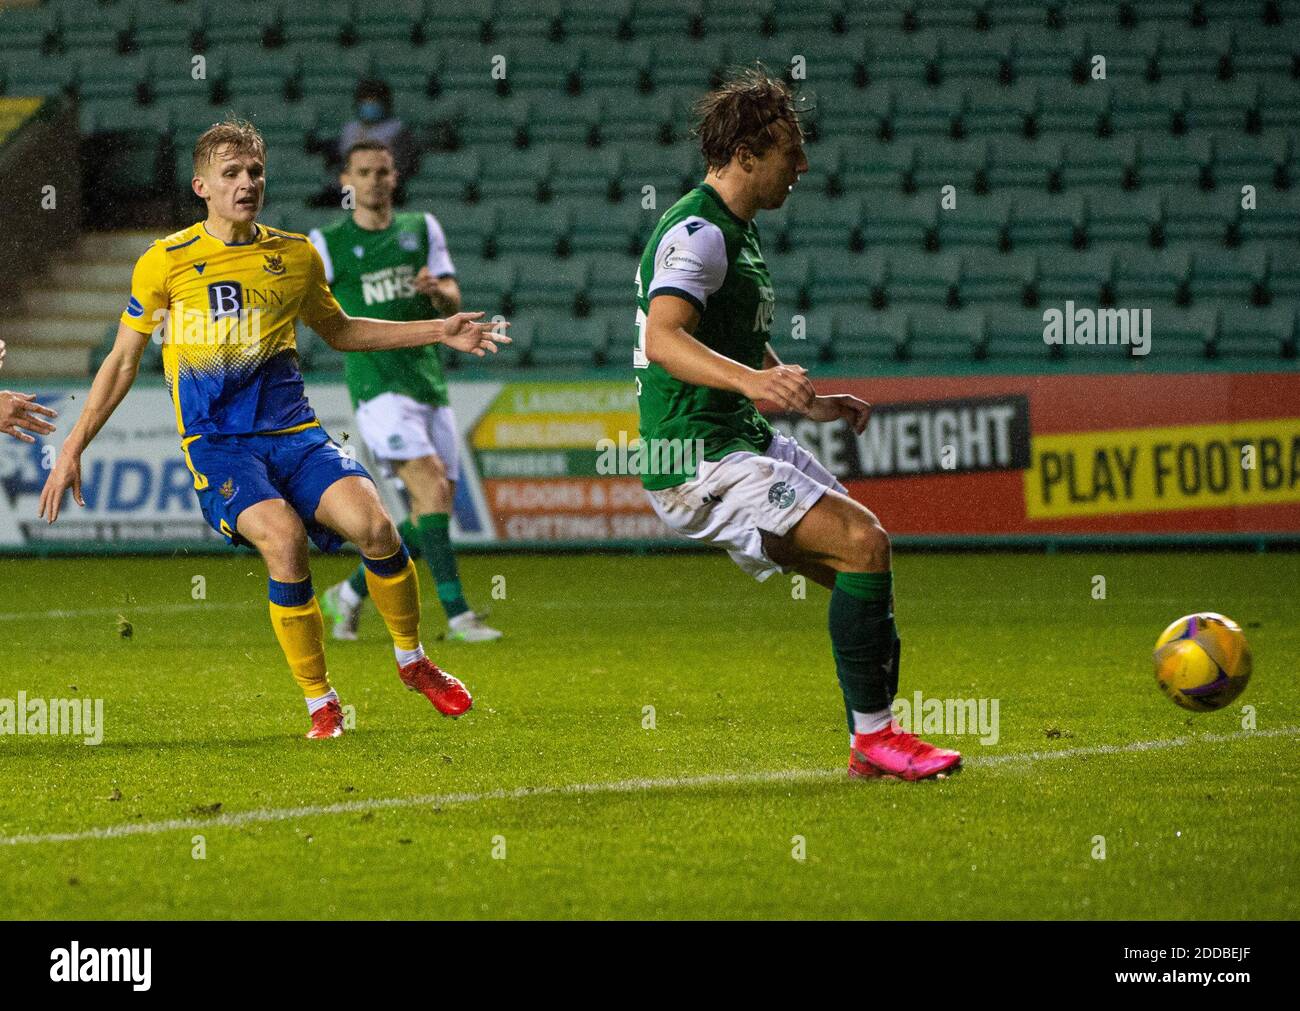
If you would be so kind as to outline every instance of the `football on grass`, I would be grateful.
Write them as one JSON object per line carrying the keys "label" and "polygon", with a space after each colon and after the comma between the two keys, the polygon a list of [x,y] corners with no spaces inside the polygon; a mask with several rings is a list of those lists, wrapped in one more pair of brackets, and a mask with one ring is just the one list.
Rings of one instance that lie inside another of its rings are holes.
{"label": "football on grass", "polygon": [[1213,612],[1203,612],[1182,617],[1168,626],[1157,641],[1154,655],[1156,680],[1161,690],[1179,706],[1196,711],[1217,710],[1231,703],[1246,687],[1252,671],[1251,652],[1241,628],[1229,618]]}

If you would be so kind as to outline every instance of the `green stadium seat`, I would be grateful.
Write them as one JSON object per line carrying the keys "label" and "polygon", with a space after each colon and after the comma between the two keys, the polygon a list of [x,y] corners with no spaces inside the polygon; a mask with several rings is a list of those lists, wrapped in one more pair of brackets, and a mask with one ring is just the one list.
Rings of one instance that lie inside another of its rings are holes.
{"label": "green stadium seat", "polygon": [[1284,188],[1294,182],[1287,169],[1294,149],[1293,135],[1286,131],[1272,131],[1258,136],[1235,134],[1226,136],[1210,135],[1210,156],[1215,180],[1224,189],[1235,190],[1240,198],[1242,186],[1248,184],[1254,186],[1259,197],[1269,187],[1278,188],[1278,180],[1284,181]]}
{"label": "green stadium seat", "polygon": [[[707,87],[711,73],[735,61],[748,62],[748,47],[739,47],[735,54],[731,54],[727,40],[711,36],[701,39],[678,37],[671,47],[659,46],[651,50],[650,73],[656,88],[675,87],[693,88],[702,93]],[[629,84],[635,84],[635,74],[625,80]]]}
{"label": "green stadium seat", "polygon": [[396,0],[392,3],[378,4],[357,3],[351,17],[351,23],[356,32],[359,44],[368,45],[374,44],[393,49],[410,42],[417,24],[437,38],[446,38],[445,28],[449,27],[465,29],[468,24],[477,35],[478,25],[473,20],[474,4],[462,6],[466,16],[455,19],[456,26],[445,26],[432,20],[429,5],[422,0]]}
{"label": "green stadium seat", "polygon": [[638,254],[660,216],[658,211],[642,210],[639,201],[628,200],[612,205],[600,199],[591,199],[569,204],[571,227],[568,240],[574,254],[601,253],[615,253],[627,255],[634,248]]}
{"label": "green stadium seat", "polygon": [[894,107],[893,87],[888,83],[874,85],[862,91],[851,89],[824,89],[817,97],[816,105],[810,118],[816,125],[819,135],[850,140],[857,136],[867,135],[882,140],[892,139],[892,123],[890,118]]}
{"label": "green stadium seat", "polygon": [[576,62],[584,90],[599,92],[612,90],[622,94],[636,87],[640,76],[644,74],[648,81],[652,62],[652,52],[650,44],[644,41],[617,42],[612,40],[584,41],[576,48]]}
{"label": "green stadium seat", "polygon": [[251,48],[260,46],[264,31],[274,23],[279,12],[276,6],[266,3],[229,2],[229,0],[203,0],[202,32],[209,46],[240,45]]}
{"label": "green stadium seat", "polygon": [[1296,37],[1294,18],[1276,26],[1269,26],[1258,23],[1239,26],[1234,30],[1231,50],[1233,70],[1239,75],[1246,75],[1271,82],[1286,75],[1294,75],[1300,56],[1300,41]]}
{"label": "green stadium seat", "polygon": [[1038,259],[1033,253],[1013,253],[1002,255],[963,254],[959,287],[962,304],[981,303],[1000,305],[1022,305],[1028,296],[1031,302],[1036,296]]}
{"label": "green stadium seat", "polygon": [[1233,49],[1233,31],[1230,26],[1210,24],[1192,31],[1184,24],[1162,27],[1159,51],[1159,68],[1163,77],[1203,77],[1217,74],[1220,62],[1228,59]]}
{"label": "green stadium seat", "polygon": [[516,269],[512,261],[500,260],[486,260],[470,255],[458,255],[456,261],[458,283],[462,292],[462,303],[467,311],[484,311],[490,316],[501,312],[507,296],[512,293],[516,274]]}
{"label": "green stadium seat", "polygon": [[1272,357],[1295,358],[1298,336],[1297,311],[1294,305],[1279,305],[1263,308],[1230,305],[1217,308],[1214,335],[1210,350],[1212,357],[1238,357],[1255,359]]}
{"label": "green stadium seat", "polygon": [[583,40],[596,39],[611,42],[616,39],[620,25],[626,20],[630,23],[633,0],[566,0],[564,4],[563,21],[567,35]]}
{"label": "green stadium seat", "polygon": [[579,319],[554,315],[539,319],[532,359],[538,366],[596,366],[604,364],[611,359],[610,322],[606,317],[590,317]]}
{"label": "green stadium seat", "polygon": [[[528,135],[533,143],[561,143],[569,150],[586,143],[598,126],[603,111],[599,97],[588,96],[548,98],[541,107],[543,114],[538,115],[528,125]],[[587,152],[583,157],[590,157],[593,152]]]}
{"label": "green stadium seat", "polygon": [[436,207],[432,210],[443,229],[453,261],[463,254],[477,257],[481,256],[490,239],[497,233],[498,205],[480,204],[470,205],[461,204],[452,206],[445,215]]}
{"label": "green stadium seat", "polygon": [[[865,311],[869,301],[872,279],[871,272],[868,268],[873,258],[866,256],[823,256],[812,258],[808,288],[812,307],[821,307],[832,304],[852,303]],[[779,276],[774,271],[773,276],[775,285],[782,286],[789,284],[784,273]],[[876,262],[883,262],[882,258],[876,257]]]}
{"label": "green stadium seat", "polygon": [[974,190],[977,173],[987,173],[989,154],[989,142],[974,139],[962,141],[936,139],[918,147],[917,156],[912,178],[915,185],[921,188],[936,188],[952,185],[961,193],[969,194]]}
{"label": "green stadium seat", "polygon": [[696,185],[701,175],[695,150],[687,144],[678,144],[670,147],[652,146],[625,160],[624,173],[621,183],[628,195],[639,202],[646,186],[654,186],[657,206],[665,210],[684,193]]}
{"label": "green stadium seat", "polygon": [[1074,138],[1065,145],[1060,173],[1063,185],[1068,190],[1083,187],[1112,187],[1118,189],[1123,185],[1127,176],[1137,172],[1138,152],[1137,140],[1130,136],[1121,136],[1106,140]]}
{"label": "green stadium seat", "polygon": [[257,100],[271,94],[278,99],[283,95],[286,82],[297,76],[303,64],[303,57],[299,49],[257,50],[258,60],[249,60],[249,44],[241,42],[211,45],[206,54],[208,79],[210,83],[220,80],[226,84],[233,99]]}
{"label": "green stadium seat", "polygon": [[775,0],[772,4],[772,17],[778,32],[799,32],[816,36],[836,31],[836,24],[848,24],[843,21],[836,21],[843,18],[848,4],[843,0]]}
{"label": "green stadium seat", "polygon": [[807,307],[809,299],[811,280],[811,261],[809,254],[800,252],[781,253],[771,249],[764,249],[764,258],[779,299],[783,304],[791,304],[801,311]]}
{"label": "green stadium seat", "polygon": [[631,143],[648,147],[656,143],[665,131],[671,132],[670,110],[664,108],[662,101],[654,95],[642,95],[632,93],[607,98],[602,104],[600,131],[602,141],[606,143]]}
{"label": "green stadium seat", "polygon": [[1293,241],[1290,245],[1268,243],[1261,246],[1267,258],[1266,279],[1267,289],[1273,298],[1281,300],[1300,300],[1300,254],[1300,245]]}
{"label": "green stadium seat", "polygon": [[1226,82],[1205,78],[1191,78],[1186,83],[1187,98],[1184,124],[1190,131],[1215,130],[1245,132],[1258,117],[1261,104],[1261,86],[1257,80],[1241,79]]}
{"label": "green stadium seat", "polygon": [[1218,309],[1212,306],[1199,306],[1188,309],[1164,304],[1151,306],[1151,355],[1165,362],[1180,362],[1202,357],[1211,357],[1215,345]]}
{"label": "green stadium seat", "polygon": [[1043,337],[1045,327],[1042,309],[1028,309],[1004,304],[989,308],[985,316],[982,346],[977,349],[976,358],[989,361],[1026,360],[1034,361],[1040,369],[1046,356],[1060,356],[1061,350],[1045,344]]}
{"label": "green stadium seat", "polygon": [[1213,193],[1185,192],[1165,201],[1164,229],[1167,239],[1174,243],[1192,243],[1208,247],[1229,245],[1231,237],[1238,233],[1241,214],[1241,193],[1221,187]]}
{"label": "green stadium seat", "polygon": [[1213,178],[1211,169],[1212,153],[1209,137],[1142,136],[1138,140],[1138,177],[1141,185],[1169,186],[1190,190]]}
{"label": "green stadium seat", "polygon": [[1092,81],[1082,85],[1073,84],[1067,76],[1036,81],[1036,102],[1033,115],[1033,123],[1040,136],[1064,138],[1066,134],[1097,136],[1100,126],[1107,118],[1111,104],[1111,88],[1104,82]]}
{"label": "green stadium seat", "polygon": [[898,137],[956,137],[960,130],[967,100],[967,89],[960,83],[947,84],[934,88],[908,81],[898,83],[893,89],[889,121]]}
{"label": "green stadium seat", "polygon": [[1086,223],[1090,244],[1117,244],[1150,245],[1152,238],[1163,234],[1164,220],[1164,202],[1161,194],[1154,190],[1131,192],[1104,187],[1088,188],[1083,193]]}
{"label": "green stadium seat", "polygon": [[[625,168],[625,158],[622,150],[614,147],[604,147],[597,149],[584,151],[580,157],[555,157],[556,169],[551,178],[551,186],[558,199],[569,198],[585,202],[594,201],[605,202],[609,197],[611,184],[622,186]],[[629,186],[623,194],[639,200],[641,195],[639,188],[634,192]]]}
{"label": "green stadium seat", "polygon": [[692,19],[701,15],[704,7],[702,0],[640,0],[632,8],[632,29],[638,38],[654,36],[666,37],[676,40],[686,38]]}
{"label": "green stadium seat", "polygon": [[298,72],[303,95],[309,99],[324,97],[339,97],[350,106],[358,81],[375,75],[379,70],[379,62],[367,48],[342,48],[331,42],[309,41],[295,45],[294,49],[302,61]]}
{"label": "green stadium seat", "polygon": [[891,194],[868,195],[863,202],[863,237],[868,249],[878,244],[884,247],[899,245],[918,249],[937,242],[938,193],[899,197]]}
{"label": "green stadium seat", "polygon": [[880,313],[864,314],[850,310],[840,310],[834,314],[834,342],[833,349],[835,361],[849,368],[859,368],[870,373],[876,367],[905,355],[911,339],[908,311],[904,309],[892,309]]}
{"label": "green stadium seat", "polygon": [[588,268],[586,282],[586,299],[592,309],[614,309],[631,313],[636,290],[635,278],[638,264],[637,259],[631,256],[617,256],[589,254],[586,258]]}
{"label": "green stadium seat", "polygon": [[1246,243],[1260,242],[1295,243],[1300,242],[1300,191],[1293,188],[1285,192],[1260,191],[1257,195],[1258,204],[1255,211],[1242,211],[1242,238]]}
{"label": "green stadium seat", "polygon": [[837,318],[834,312],[825,310],[800,311],[788,300],[784,302],[779,301],[769,341],[782,363],[809,366],[818,361],[828,361],[832,358],[836,334]]}
{"label": "green stadium seat", "polygon": [[1036,78],[1070,80],[1077,62],[1084,59],[1086,35],[1082,29],[1068,28],[1057,31],[1045,27],[1033,28],[1025,27],[1015,32],[1011,55],[1013,79]]}
{"label": "green stadium seat", "polygon": [[1277,78],[1269,80],[1267,86],[1267,97],[1261,106],[1261,126],[1263,130],[1284,129],[1293,132],[1300,128],[1300,80],[1293,76],[1289,78]]}
{"label": "green stadium seat", "polygon": [[493,152],[483,160],[479,183],[482,199],[490,201],[502,198],[538,197],[551,175],[552,167],[550,153],[544,150],[513,150],[508,149]]}
{"label": "green stadium seat", "polygon": [[788,65],[792,55],[802,55],[806,62],[806,87],[819,97],[829,87],[841,89],[855,84],[865,72],[865,49],[862,35],[855,33],[842,35],[822,34],[810,37],[806,32],[780,32],[770,39],[755,39],[756,50],[770,54],[764,61],[769,68],[779,73]]}
{"label": "green stadium seat", "polygon": [[973,85],[968,89],[963,120],[967,133],[972,136],[988,135],[1000,140],[1023,132],[1026,123],[1035,113],[1038,106],[1039,84],[1021,81],[1005,87],[992,87],[987,84]]}
{"label": "green stadium seat", "polygon": [[310,4],[284,3],[279,10],[278,23],[282,28],[286,43],[295,47],[303,43],[329,43],[338,48],[344,32],[356,32],[355,15],[357,5],[352,0],[318,0]]}
{"label": "green stadium seat", "polygon": [[1053,197],[1045,194],[1022,193],[1016,195],[1013,203],[1009,234],[1012,246],[1018,249],[1025,246],[1051,245],[1060,247],[1081,246],[1081,237],[1086,236],[1082,199],[1078,195]]}
{"label": "green stadium seat", "polygon": [[566,239],[570,230],[568,210],[562,205],[538,205],[532,201],[500,200],[492,202],[498,212],[495,239],[498,255],[512,257],[522,253],[544,254],[555,257],[562,241]]}
{"label": "green stadium seat", "polygon": [[[853,194],[869,190],[901,192],[905,178],[915,170],[917,159],[917,141],[901,139],[884,145],[864,135],[851,135],[833,148],[832,160],[839,156],[842,165],[836,173],[842,192]],[[800,187],[813,180],[816,170],[815,164]],[[830,143],[818,144],[818,153]]]}
{"label": "green stadium seat", "polygon": [[1005,189],[1014,189],[1046,191],[1051,179],[1062,172],[1064,147],[1060,141],[1044,138],[1029,140],[1017,137],[1006,137],[990,142],[988,164],[985,173],[987,184],[995,192]]}
{"label": "green stadium seat", "polygon": [[985,344],[985,316],[981,310],[968,310],[953,312],[931,309],[919,309],[910,311],[903,342],[895,344],[895,356],[901,361],[942,363],[975,358],[980,354]]}
{"label": "green stadium seat", "polygon": [[1113,130],[1121,134],[1136,133],[1153,136],[1173,133],[1178,122],[1185,122],[1189,105],[1188,90],[1183,80],[1166,80],[1156,84],[1130,83],[1123,85],[1117,84],[1109,90],[1109,102],[1107,110],[1107,120]]}
{"label": "green stadium seat", "polygon": [[4,85],[4,93],[11,96],[26,95],[52,95],[67,90],[72,86],[78,67],[73,61],[49,58],[37,50],[11,50],[0,53],[0,79]]}
{"label": "green stadium seat", "polygon": [[[536,36],[529,41],[513,43],[504,49],[503,54],[506,58],[505,79],[513,93],[526,92],[544,93],[548,97],[557,97],[564,94],[571,67],[576,64],[576,53],[571,53],[568,59],[558,58],[554,48],[538,46]],[[569,53],[566,46],[561,52]]]}
{"label": "green stadium seat", "polygon": [[961,257],[954,253],[929,254],[908,249],[891,252],[889,259],[887,286],[889,303],[919,304],[954,309],[960,306]]}
{"label": "green stadium seat", "polygon": [[[862,224],[861,200],[846,196],[838,200],[804,199],[788,201],[785,235],[792,248],[803,250],[823,249],[844,251],[848,249],[852,232]],[[760,217],[759,228],[764,224]]]}
{"label": "green stadium seat", "polygon": [[120,34],[126,30],[129,11],[125,6],[66,2],[54,4],[56,12],[56,30],[63,46],[68,50],[95,50],[102,54],[116,52]]}
{"label": "green stadium seat", "polygon": [[1106,304],[1108,300],[1105,295],[1114,290],[1115,254],[1112,250],[1087,250],[1083,251],[1062,251],[1040,256],[1038,263],[1038,292],[1042,302],[1057,303],[1071,300],[1084,305]]}
{"label": "green stadium seat", "polygon": [[960,80],[986,88],[1004,79],[1009,82],[1013,64],[1014,35],[1010,32],[967,32],[947,37],[941,42],[939,60],[941,77],[944,81]]}
{"label": "green stadium seat", "polygon": [[1185,250],[1156,250],[1131,247],[1117,253],[1115,275],[1115,299],[1117,304],[1139,304],[1157,301],[1169,304],[1187,301],[1190,297],[1190,253]]}
{"label": "green stadium seat", "polygon": [[914,34],[872,33],[867,36],[865,52],[865,64],[868,78],[873,82],[926,84],[927,79],[938,80],[938,63],[940,48],[940,35],[932,32],[919,32]]}
{"label": "green stadium seat", "polygon": [[1093,58],[1099,55],[1105,58],[1106,79],[1126,89],[1136,88],[1147,81],[1149,70],[1158,67],[1162,34],[1159,26],[1140,26],[1124,31],[1115,31],[1114,23],[1090,28],[1087,32],[1084,44],[1085,61],[1090,78],[1093,70]]}
{"label": "green stadium seat", "polygon": [[957,205],[953,210],[940,210],[938,217],[938,245],[945,250],[951,247],[982,247],[988,254],[1001,250],[1009,241],[1009,231],[1012,197],[1001,194],[978,196],[967,191],[959,193]]}
{"label": "green stadium seat", "polygon": [[1207,299],[1240,302],[1257,302],[1263,299],[1268,265],[1266,252],[1261,248],[1235,250],[1213,249],[1199,249],[1193,254],[1190,278],[1191,295],[1195,302]]}
{"label": "green stadium seat", "polygon": [[3,29],[0,33],[0,64],[8,52],[25,52],[40,53],[45,40],[55,32],[59,22],[59,8],[51,3],[41,6],[10,5],[6,7],[3,14]]}
{"label": "green stadium seat", "polygon": [[515,146],[520,139],[528,136],[529,125],[535,117],[536,102],[529,96],[513,95],[507,98],[491,98],[480,101],[463,102],[456,118],[457,131],[462,142],[472,147],[482,147],[501,150]]}

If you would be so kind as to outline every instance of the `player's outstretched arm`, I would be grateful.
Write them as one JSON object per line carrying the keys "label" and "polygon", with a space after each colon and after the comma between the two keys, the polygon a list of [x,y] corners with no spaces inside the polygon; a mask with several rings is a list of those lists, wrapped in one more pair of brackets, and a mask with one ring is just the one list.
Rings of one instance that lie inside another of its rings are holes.
{"label": "player's outstretched arm", "polygon": [[441,344],[481,357],[498,350],[498,345],[509,345],[512,341],[504,332],[511,325],[504,321],[483,323],[484,312],[460,312],[443,319],[397,322],[350,316],[340,311],[325,317],[307,321],[331,347],[344,352],[389,350],[433,344]]}
{"label": "player's outstretched arm", "polygon": [[97,372],[82,412],[63,444],[41,494],[38,515],[52,524],[58,517],[65,492],[71,487],[76,503],[84,507],[81,491],[80,458],[83,451],[98,433],[128,392],[137,375],[141,357],[149,337],[122,323],[119,327],[114,345]]}
{"label": "player's outstretched arm", "polygon": [[699,321],[699,314],[691,302],[673,295],[662,294],[652,298],[647,318],[645,348],[647,358],[681,381],[691,384],[740,393],[752,400],[769,400],[788,410],[804,413],[817,397],[802,366],[782,365],[756,370],[717,353],[693,337],[693,332]]}
{"label": "player's outstretched arm", "polygon": [[[811,421],[826,422],[842,419],[848,421],[857,434],[861,434],[865,429],[871,410],[871,405],[857,397],[847,394],[817,395],[809,408],[804,413]],[[784,364],[770,344],[765,344],[764,357],[764,369],[770,369]]]}

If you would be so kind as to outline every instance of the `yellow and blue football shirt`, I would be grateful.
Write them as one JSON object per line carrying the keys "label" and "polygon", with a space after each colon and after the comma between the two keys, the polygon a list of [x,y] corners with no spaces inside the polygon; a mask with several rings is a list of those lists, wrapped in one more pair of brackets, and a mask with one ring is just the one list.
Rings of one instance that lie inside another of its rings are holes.
{"label": "yellow and blue football shirt", "polygon": [[261,434],[300,429],[319,424],[306,398],[296,344],[294,322],[297,317],[311,325],[341,311],[326,281],[321,257],[305,236],[256,225],[252,241],[232,245],[216,238],[200,222],[154,243],[138,260],[133,273],[131,297],[120,321],[146,335],[162,327],[162,359],[180,436]]}

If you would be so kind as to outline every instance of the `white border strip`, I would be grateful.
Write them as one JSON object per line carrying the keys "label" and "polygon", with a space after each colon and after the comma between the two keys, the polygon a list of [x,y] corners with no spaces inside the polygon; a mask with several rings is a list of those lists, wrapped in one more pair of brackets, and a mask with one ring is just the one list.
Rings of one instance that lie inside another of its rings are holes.
{"label": "white border strip", "polygon": [[[729,773],[684,777],[638,778],[611,782],[516,788],[473,793],[457,793],[363,800],[287,808],[258,809],[212,816],[175,819],[146,823],[128,823],[64,833],[0,836],[0,847],[86,841],[292,820],[311,817],[417,807],[439,807],[535,797],[586,794],[616,794],[725,785],[752,785],[836,780],[845,778],[842,770],[814,769],[792,769],[753,773]],[[966,767],[1023,766],[1066,759],[1170,749],[1195,744],[1215,744],[1254,739],[1300,735],[1300,727],[1292,726],[1270,730],[1198,735],[1117,745],[1101,745],[1040,752],[1024,752],[970,757],[963,762]]]}

